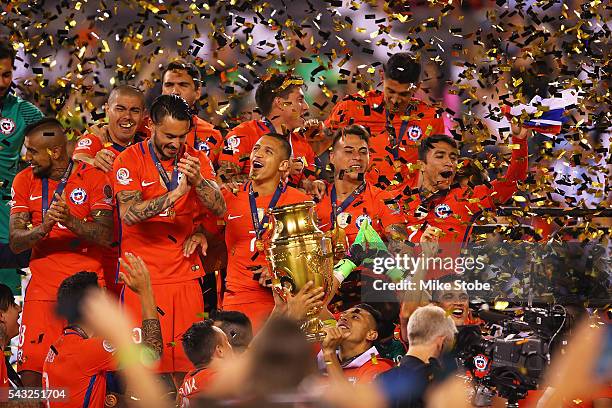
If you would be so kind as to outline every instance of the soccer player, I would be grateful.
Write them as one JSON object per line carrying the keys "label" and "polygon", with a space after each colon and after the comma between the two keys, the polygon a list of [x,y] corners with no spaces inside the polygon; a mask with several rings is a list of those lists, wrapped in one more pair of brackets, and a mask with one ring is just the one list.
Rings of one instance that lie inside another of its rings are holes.
{"label": "soccer player", "polygon": [[334,107],[324,125],[335,131],[339,128],[353,123],[362,125],[369,129],[371,135],[370,148],[372,156],[371,165],[367,174],[367,180],[383,189],[389,188],[393,190],[414,186],[418,173],[411,171],[409,165],[416,164],[418,158],[417,149],[422,140],[431,135],[445,133],[443,118],[436,113],[436,109],[413,97],[420,84],[421,65],[408,53],[403,52],[392,55],[384,66],[383,91],[371,90],[364,95],[358,94],[347,96]]}
{"label": "soccer player", "polygon": [[[4,284],[0,284],[0,350],[4,350],[11,340],[19,334],[19,325],[18,321],[22,308],[15,302],[13,294],[10,288]],[[1,355],[0,358],[0,388],[15,388],[22,385],[20,379],[14,371],[8,360],[8,356]]]}
{"label": "soccer player", "polygon": [[196,150],[205,152],[216,170],[217,169],[219,156],[223,147],[223,138],[219,130],[215,129],[213,125],[197,116],[197,109],[196,104],[201,95],[202,89],[202,81],[200,72],[198,68],[192,64],[181,60],[177,60],[170,63],[163,72],[162,77],[162,95],[177,95],[183,98],[189,105],[192,109],[193,115],[193,126],[187,136],[186,143],[191,146]]}
{"label": "soccer player", "polygon": [[[144,95],[134,87],[126,85],[122,85],[113,89],[110,94],[105,108],[108,124],[103,126],[99,135],[88,133],[79,138],[73,154],[73,159],[88,163],[100,169],[106,173],[111,173],[115,158],[130,145],[143,140],[143,135],[136,130],[142,125],[144,114]],[[106,287],[112,292],[119,296],[122,286],[117,280],[117,274],[119,254],[118,245],[105,249],[102,261]],[[119,232],[118,217],[112,216],[115,222],[113,242],[117,242]]]}
{"label": "soccer player", "polygon": [[252,120],[238,125],[227,134],[223,152],[220,157],[219,176],[223,182],[245,182],[252,166],[250,155],[255,144],[263,135],[270,134],[282,135],[288,142],[292,149],[293,156],[290,161],[290,167],[285,171],[289,174],[292,187],[301,187],[310,192],[313,187],[315,153],[304,137],[294,130],[304,125],[304,116],[308,109],[308,104],[304,101],[303,80],[294,76],[283,74],[275,74],[268,79],[262,80],[256,91],[255,99],[260,112],[264,116],[259,120]]}
{"label": "soccer player", "polygon": [[187,330],[183,336],[182,343],[185,353],[189,358],[195,368],[186,375],[183,383],[179,390],[179,407],[189,407],[189,399],[194,397],[199,394],[205,392],[207,386],[211,384],[217,371],[221,368],[220,363],[225,359],[233,356],[233,349],[225,332],[215,325],[211,319],[204,321],[195,323]]}
{"label": "soccer player", "polygon": [[439,241],[442,251],[450,250],[448,244],[452,243],[463,244],[469,240],[473,222],[483,210],[493,209],[513,196],[518,189],[518,182],[525,180],[528,166],[528,150],[526,137],[530,131],[513,126],[512,144],[516,147],[512,151],[512,157],[505,178],[472,188],[468,186],[462,187],[452,185],[454,177],[457,172],[458,148],[456,141],[445,135],[433,135],[422,142],[419,148],[419,158],[422,183],[418,192],[405,198],[402,205],[406,214],[409,227],[414,231],[411,235],[411,242],[419,242],[423,223],[441,230]]}
{"label": "soccer player", "polygon": [[378,374],[385,372],[393,367],[393,362],[380,357],[374,344],[378,338],[378,326],[382,318],[379,312],[368,304],[360,304],[343,312],[337,322],[337,326],[324,329],[327,333],[321,344],[322,349],[318,356],[319,366],[330,378],[336,380],[344,378],[353,384],[372,382]]}
{"label": "soccer player", "polygon": [[123,280],[139,299],[142,312],[142,325],[135,329],[132,336],[134,342],[145,344],[147,351],[140,352],[135,348],[116,352],[114,345],[102,338],[97,337],[93,328],[88,325],[83,316],[84,303],[92,291],[99,290],[96,274],[89,272],[80,272],[64,280],[60,286],[57,295],[57,311],[68,323],[61,334],[49,348],[44,365],[44,389],[66,389],[67,401],[48,402],[50,407],[103,407],[106,395],[106,374],[120,369],[120,364],[129,364],[130,357],[141,361],[145,356],[153,361],[158,359],[163,348],[161,333],[154,296],[147,267],[142,260],[130,254],[126,254],[126,258],[122,260],[122,267],[126,273],[122,274]]}
{"label": "soccer player", "polygon": [[[185,373],[191,369],[191,364],[187,359],[180,347],[175,347],[180,337],[196,320],[200,320],[204,310],[200,280],[203,274],[201,262],[193,248],[204,243],[193,219],[205,210],[218,217],[225,213],[225,202],[214,179],[213,169],[205,153],[194,149],[185,142],[192,125],[192,113],[190,107],[181,97],[174,95],[161,95],[151,105],[152,135],[150,139],[129,147],[117,157],[114,163],[114,182],[121,220],[121,250],[139,255],[149,267],[155,296],[161,315],[160,319],[165,345],[160,366],[161,373]],[[124,291],[124,307],[139,316],[139,301],[130,291]]]}
{"label": "soccer player", "polygon": [[226,225],[225,229],[226,245],[228,249],[228,262],[226,282],[227,288],[223,302],[223,309],[240,311],[247,315],[256,331],[275,306],[271,290],[263,286],[269,276],[264,255],[258,247],[257,242],[261,237],[265,229],[264,225],[268,222],[268,217],[264,215],[267,210],[284,205],[300,203],[311,200],[311,197],[285,184],[283,176],[290,166],[291,146],[286,138],[278,135],[264,135],[255,143],[250,154],[250,181],[241,186],[236,194],[224,189],[223,193],[227,204],[227,211],[224,218]]}
{"label": "soccer player", "polygon": [[10,223],[10,247],[16,254],[32,248],[30,267],[32,277],[26,291],[20,335],[19,369],[25,386],[40,386],[42,367],[49,345],[61,332],[64,324],[54,315],[54,306],[57,289],[62,281],[77,268],[97,272],[102,282],[103,278],[101,260],[102,247],[111,245],[113,222],[112,217],[113,195],[110,183],[102,171],[86,163],[73,162],[68,155],[66,134],[58,121],[52,118],[46,118],[27,127],[25,131],[26,159],[31,165],[19,173],[14,179]]}
{"label": "soccer player", "polygon": [[9,237],[9,200],[12,183],[18,169],[18,162],[25,135],[24,130],[30,124],[40,120],[43,116],[37,107],[15,95],[11,91],[15,56],[15,52],[10,41],[0,41],[0,138],[2,145],[0,152],[0,250],[2,254],[2,259],[7,261],[2,266],[10,266],[14,269],[0,269],[0,280],[10,286],[14,292],[20,285],[20,276],[14,268],[20,266],[27,266],[27,257],[22,256],[17,258],[11,253],[8,245]]}
{"label": "soccer player", "polygon": [[218,311],[211,316],[214,322],[214,325],[224,331],[235,353],[241,354],[247,349],[253,337],[253,332],[252,325],[248,317],[243,313],[236,311]]}
{"label": "soccer player", "polygon": [[143,122],[144,114],[144,95],[137,89],[128,85],[122,85],[113,89],[109,95],[105,111],[109,123],[100,128],[101,135],[86,133],[78,139],[73,155],[73,159],[88,163],[108,173],[112,171],[114,159],[131,144],[139,142],[144,138],[137,131]]}
{"label": "soccer player", "polygon": [[348,242],[344,243],[348,249],[354,241],[362,222],[368,220],[381,236],[388,235],[389,237],[399,234],[403,239],[407,239],[404,215],[400,214],[399,207],[393,200],[393,195],[374,186],[363,177],[369,166],[370,156],[368,147],[370,138],[368,131],[361,125],[350,125],[337,131],[332,144],[332,149],[330,153],[330,162],[333,166],[334,174],[334,182],[327,187],[326,195],[317,205],[317,212],[323,215],[320,221],[322,230],[332,230],[337,227],[344,230]]}

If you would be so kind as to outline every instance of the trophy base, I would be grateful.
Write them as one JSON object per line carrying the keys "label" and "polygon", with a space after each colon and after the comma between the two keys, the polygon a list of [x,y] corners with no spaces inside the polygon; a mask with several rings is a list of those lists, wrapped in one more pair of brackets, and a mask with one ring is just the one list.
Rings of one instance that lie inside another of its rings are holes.
{"label": "trophy base", "polygon": [[305,334],[307,341],[312,343],[321,341],[327,334],[323,331],[324,324],[317,315],[313,316],[309,316],[306,321],[302,324],[301,329]]}

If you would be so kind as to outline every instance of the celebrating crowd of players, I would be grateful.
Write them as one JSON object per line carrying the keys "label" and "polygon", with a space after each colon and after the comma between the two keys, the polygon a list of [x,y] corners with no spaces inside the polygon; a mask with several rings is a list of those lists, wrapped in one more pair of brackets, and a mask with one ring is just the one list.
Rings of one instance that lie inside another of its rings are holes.
{"label": "celebrating crowd of players", "polygon": [[[348,96],[338,103],[325,123],[305,122],[307,110],[301,78],[280,73],[261,79],[255,97],[260,119],[243,122],[224,135],[194,112],[203,87],[198,69],[185,61],[171,62],[162,73],[162,93],[147,110],[143,93],[129,85],[119,85],[110,92],[105,108],[107,123],[93,125],[72,144],[55,118],[44,118],[34,106],[9,93],[14,57],[11,47],[0,46],[2,117],[2,160],[12,166],[2,169],[2,258],[8,267],[23,263],[19,255],[29,250],[31,279],[26,289],[20,328],[15,323],[20,310],[5,287],[0,285],[0,322],[5,328],[0,346],[18,334],[17,374],[1,361],[0,388],[4,377],[11,385],[69,389],[71,399],[56,406],[102,406],[111,387],[106,375],[131,358],[99,335],[104,332],[83,311],[88,294],[103,286],[116,295],[130,320],[142,324],[129,328],[134,340],[147,345],[159,359],[154,368],[173,380],[185,406],[193,395],[204,392],[217,371],[220,361],[246,349],[254,334],[252,358],[265,366],[258,353],[273,353],[263,341],[276,331],[290,337],[291,330],[279,323],[265,323],[271,313],[302,319],[308,306],[325,304],[321,290],[304,290],[282,307],[270,289],[270,275],[260,243],[267,224],[266,210],[315,199],[319,227],[348,249],[364,221],[370,223],[393,252],[411,251],[412,243],[434,242],[462,243],[469,239],[473,215],[509,200],[527,174],[527,131],[513,127],[511,163],[504,178],[479,186],[456,184],[460,142],[447,135],[442,117],[429,105],[413,97],[419,86],[420,66],[408,53],[396,53],[384,66],[383,89]],[[395,365],[376,346],[383,337],[383,322],[397,320],[366,304],[346,304],[320,346],[319,369],[331,378],[346,378],[355,383],[368,382]],[[406,364],[425,364],[439,355],[455,333],[454,326],[441,309],[430,305],[411,314],[406,337],[412,351]],[[207,257],[227,258],[216,320],[205,320],[202,281]],[[314,134],[326,141],[325,154],[315,154],[310,142]],[[29,167],[16,173],[22,144]],[[225,241],[226,255],[217,250],[221,241]],[[386,383],[391,383],[399,374],[391,372]],[[389,342],[401,342],[388,333]],[[115,343],[125,340],[112,334]]]}

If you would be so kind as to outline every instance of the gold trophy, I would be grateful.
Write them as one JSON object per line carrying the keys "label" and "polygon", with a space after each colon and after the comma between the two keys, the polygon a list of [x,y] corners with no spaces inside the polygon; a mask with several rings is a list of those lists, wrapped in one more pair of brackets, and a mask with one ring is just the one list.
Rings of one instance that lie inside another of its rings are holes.
{"label": "gold trophy", "polygon": [[[271,209],[268,213],[270,220],[269,230],[264,239],[264,248],[269,267],[273,275],[273,289],[286,301],[285,291],[295,294],[308,282],[312,281],[315,287],[323,287],[326,299],[332,289],[333,257],[332,241],[316,226],[314,212],[314,202],[308,201],[303,203],[287,205]],[[322,329],[324,325],[318,316],[321,308],[314,308],[307,313],[306,320],[301,327],[309,341],[313,342],[321,340],[325,335]]]}

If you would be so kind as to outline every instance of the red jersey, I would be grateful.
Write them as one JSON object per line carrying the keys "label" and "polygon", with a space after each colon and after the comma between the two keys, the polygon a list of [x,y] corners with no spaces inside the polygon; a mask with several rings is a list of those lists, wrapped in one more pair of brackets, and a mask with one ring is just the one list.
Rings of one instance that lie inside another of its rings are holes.
{"label": "red jersey", "polygon": [[216,167],[218,163],[219,156],[223,148],[223,137],[220,131],[216,129],[212,124],[194,115],[192,129],[187,135],[186,144],[192,147],[196,150],[205,152],[212,164]]}
{"label": "red jersey", "polygon": [[[451,189],[445,194],[435,195],[424,202],[424,198],[419,194],[415,194],[403,200],[403,209],[407,215],[408,229],[412,231],[410,238],[413,243],[418,243],[424,230],[423,226],[427,224],[441,229],[443,233],[439,240],[440,244],[446,244],[452,243],[463,244],[469,241],[473,223],[483,210],[492,209],[511,198],[517,191],[517,182],[525,180],[528,167],[528,155],[527,140],[514,138],[512,143],[518,145],[518,149],[512,150],[512,156],[510,165],[504,178],[496,180],[486,185],[480,185],[473,188],[467,187],[460,187]],[[451,251],[459,252],[459,244]],[[445,252],[445,246],[441,245],[441,251]],[[451,250],[450,246],[446,245],[446,249]],[[454,255],[448,252],[448,256]]]}
{"label": "red jersey", "polygon": [[185,408],[189,407],[189,400],[204,392],[213,380],[216,373],[215,371],[209,368],[198,368],[186,374],[182,385],[178,390],[179,398],[179,405],[181,408]]}
{"label": "red jersey", "polygon": [[[242,174],[249,174],[250,168],[250,155],[253,147],[258,140],[263,136],[274,132],[261,120],[253,120],[244,122],[234,128],[227,134],[223,151],[219,158],[219,161],[227,161],[235,164],[241,168]],[[293,158],[302,160],[304,164],[304,170],[303,174],[307,176],[314,175],[315,167],[314,168],[315,154],[311,147],[303,136],[298,133],[293,133],[289,135],[289,142],[292,148]],[[303,175],[291,176],[291,183],[297,186]]]}
{"label": "red jersey", "polygon": [[[171,207],[159,214],[135,225],[128,225],[122,221],[120,243],[121,253],[128,251],[140,256],[150,269],[152,284],[176,283],[195,279],[203,275],[202,266],[196,250],[190,257],[183,256],[183,243],[194,232],[194,218],[204,210],[194,188],[183,196]],[[124,191],[140,191],[143,202],[166,194],[167,190],[150,153],[148,142],[141,142],[128,148],[115,159],[113,170],[115,194]],[[205,153],[194,150],[191,146],[184,144],[187,154],[199,157],[202,176],[207,179],[215,179],[212,166]],[[173,159],[160,162],[166,171],[172,173]]]}
{"label": "red jersey", "polygon": [[71,329],[65,329],[63,334],[52,345],[45,360],[42,377],[43,389],[65,389],[68,394],[66,400],[49,402],[49,407],[68,407],[72,408],[91,407],[103,407],[106,394],[106,372],[116,371],[118,367],[114,355],[114,350],[108,341],[97,338],[84,338],[77,332]]}
{"label": "red jersey", "polygon": [[[81,270],[91,271],[99,274],[101,282],[103,281],[102,268],[100,260],[104,248],[80,238],[64,226],[56,222],[49,234],[37,242],[33,248],[29,266],[33,275],[27,289],[27,300],[55,301],[58,287],[64,279]],[[73,172],[68,178],[64,191],[66,202],[72,215],[78,219],[93,221],[92,212],[99,210],[113,210],[113,196],[111,184],[106,175],[100,170],[88,164],[75,162]],[[43,179],[34,176],[31,166],[18,173],[13,183],[13,196],[11,204],[11,214],[26,212],[30,213],[32,227],[42,224],[42,201]],[[52,202],[54,193],[59,182],[48,178],[48,203]]]}
{"label": "red jersey", "polygon": [[[253,269],[267,265],[264,254],[259,252],[256,247],[256,237],[252,219],[249,198],[249,182],[240,187],[240,191],[235,195],[223,189],[227,210],[224,218],[225,224],[225,238],[228,254],[226,285],[227,291],[224,301],[224,305],[264,302],[273,306],[273,299],[270,289],[262,287],[254,277]],[[281,195],[275,207],[291,204],[301,203],[305,201],[312,201],[311,197],[292,187],[287,187]],[[274,195],[256,197],[258,215],[261,221]]]}
{"label": "red jersey", "polygon": [[384,105],[384,96],[381,91],[371,90],[363,97],[358,94],[347,96],[335,106],[325,123],[326,127],[334,130],[352,124],[362,125],[369,129],[371,135],[369,141],[371,164],[366,179],[373,184],[386,189],[394,179],[400,186],[419,173],[411,171],[407,164],[417,163],[418,158],[418,146],[423,138],[436,134],[445,134],[444,119],[436,114],[436,109],[419,100],[415,99],[416,107],[405,115],[397,114],[389,121],[394,127],[399,148],[394,152],[390,143],[390,136],[387,130],[387,115]]}
{"label": "red jersey", "polygon": [[[363,186],[359,186],[345,201],[345,206],[340,202],[336,201],[336,211],[337,215],[335,221],[345,231],[349,247],[353,243],[359,231],[359,227],[364,220],[369,220],[372,226],[381,237],[385,237],[385,228],[394,224],[405,224],[405,218],[401,213],[398,205],[392,203],[393,195],[374,186],[366,181]],[[327,186],[327,193],[317,205],[317,212],[321,215],[319,227],[324,231],[332,229],[334,222],[332,218],[332,197],[333,183]]]}

